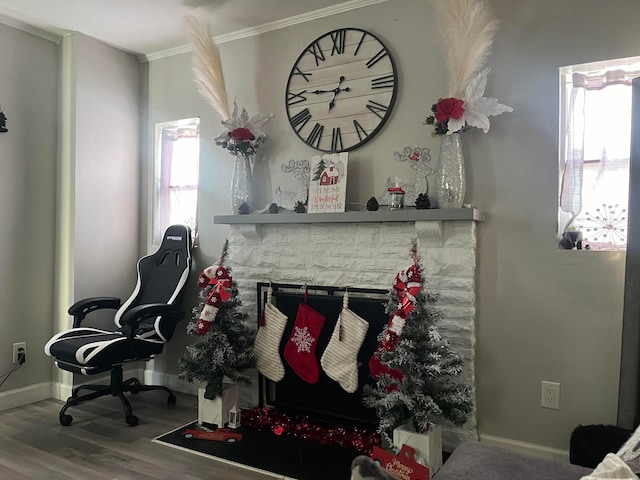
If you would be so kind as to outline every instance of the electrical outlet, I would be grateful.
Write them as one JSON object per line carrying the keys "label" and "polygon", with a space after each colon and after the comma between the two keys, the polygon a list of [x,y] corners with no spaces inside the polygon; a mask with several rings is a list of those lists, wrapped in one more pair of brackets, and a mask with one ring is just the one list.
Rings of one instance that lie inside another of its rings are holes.
{"label": "electrical outlet", "polygon": [[24,353],[24,357],[26,361],[26,342],[20,342],[18,343],[14,343],[13,346],[13,362],[14,364],[18,363],[19,359],[19,357],[18,353],[19,349],[23,349]]}
{"label": "electrical outlet", "polygon": [[560,409],[560,383],[544,381],[542,381],[541,386],[541,405],[543,408]]}

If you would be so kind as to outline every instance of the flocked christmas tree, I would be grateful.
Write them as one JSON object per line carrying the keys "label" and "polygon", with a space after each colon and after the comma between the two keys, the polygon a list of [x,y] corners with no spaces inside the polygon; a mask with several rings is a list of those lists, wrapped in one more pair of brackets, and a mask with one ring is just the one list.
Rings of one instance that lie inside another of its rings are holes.
{"label": "flocked christmas tree", "polygon": [[213,399],[222,394],[224,379],[239,383],[250,384],[250,378],[244,371],[256,365],[253,350],[255,332],[247,326],[248,314],[243,310],[236,285],[231,276],[231,269],[224,266],[228,252],[228,239],[224,244],[219,264],[208,267],[203,271],[198,280],[198,284],[201,289],[199,296],[199,304],[193,310],[192,318],[187,327],[187,334],[202,336],[202,340],[186,347],[186,352],[179,360],[180,373],[179,378],[190,382],[198,381],[206,384],[204,398]]}
{"label": "flocked christmas tree", "polygon": [[386,309],[390,317],[389,323],[379,337],[380,343],[370,364],[371,372],[377,380],[375,386],[365,386],[364,404],[376,410],[379,421],[378,432],[391,445],[390,436],[393,430],[411,420],[417,432],[427,432],[430,424],[440,417],[448,419],[459,425],[464,424],[472,408],[470,387],[457,379],[463,370],[463,360],[451,347],[449,341],[441,336],[436,325],[443,315],[435,306],[437,296],[424,290],[422,269],[417,253],[417,245],[414,239],[411,250],[414,263],[405,271],[401,271],[395,280]]}

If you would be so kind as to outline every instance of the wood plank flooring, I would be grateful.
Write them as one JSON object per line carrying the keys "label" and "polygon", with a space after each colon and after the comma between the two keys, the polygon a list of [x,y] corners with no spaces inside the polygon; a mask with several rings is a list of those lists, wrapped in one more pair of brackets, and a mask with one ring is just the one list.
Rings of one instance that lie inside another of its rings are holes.
{"label": "wood plank flooring", "polygon": [[63,403],[55,400],[47,400],[5,411],[0,413],[0,479],[23,480],[161,480],[168,479],[201,480],[266,480],[275,478],[152,442],[154,438],[197,419],[197,397],[177,393],[177,406],[167,406],[165,393],[153,391],[128,396],[134,412],[141,421],[136,427],[129,427],[124,420],[124,410],[116,397],[104,397],[67,410],[75,419],[70,427],[62,427],[58,421],[58,413]]}

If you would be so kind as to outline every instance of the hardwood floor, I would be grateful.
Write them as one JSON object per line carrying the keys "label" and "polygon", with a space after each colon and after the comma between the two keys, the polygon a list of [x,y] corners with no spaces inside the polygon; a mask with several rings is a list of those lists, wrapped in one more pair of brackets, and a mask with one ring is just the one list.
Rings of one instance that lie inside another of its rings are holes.
{"label": "hardwood floor", "polygon": [[197,480],[265,480],[273,477],[230,465],[153,442],[153,438],[193,421],[197,416],[197,397],[177,393],[177,406],[167,406],[165,393],[153,391],[129,396],[134,413],[141,421],[136,427],[129,427],[124,420],[124,412],[118,399],[113,397],[100,398],[67,410],[74,418],[72,426],[62,427],[58,421],[58,413],[63,403],[55,400],[46,400],[0,413],[0,478],[15,480],[56,480],[60,479],[89,480],[127,480],[132,479],[153,480],[174,479]]}

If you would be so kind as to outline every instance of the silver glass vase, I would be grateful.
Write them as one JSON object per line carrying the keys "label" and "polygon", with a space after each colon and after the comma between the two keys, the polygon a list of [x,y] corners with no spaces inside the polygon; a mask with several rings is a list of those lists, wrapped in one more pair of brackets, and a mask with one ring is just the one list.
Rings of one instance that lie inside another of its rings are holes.
{"label": "silver glass vase", "polygon": [[463,206],[466,189],[466,182],[464,160],[461,145],[460,134],[455,133],[448,135],[442,135],[441,140],[441,147],[436,177],[436,188],[438,207],[443,209],[450,208],[460,208]]}
{"label": "silver glass vase", "polygon": [[247,205],[246,211],[242,211],[242,213],[249,213],[253,210],[254,196],[254,190],[251,166],[250,156],[240,154],[236,156],[232,175],[230,192],[232,209],[234,214],[240,214],[243,203]]}

